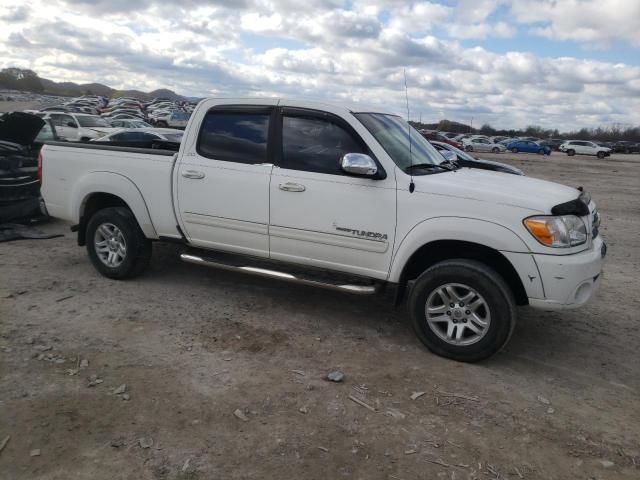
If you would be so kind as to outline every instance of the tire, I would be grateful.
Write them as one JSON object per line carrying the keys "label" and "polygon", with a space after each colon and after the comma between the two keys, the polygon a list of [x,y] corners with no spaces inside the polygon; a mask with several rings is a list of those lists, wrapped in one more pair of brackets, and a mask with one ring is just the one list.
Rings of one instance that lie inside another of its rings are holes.
{"label": "tire", "polygon": [[575,150],[571,149],[570,149],[566,151],[567,155],[570,156],[574,156],[575,154]]}
{"label": "tire", "polygon": [[518,153],[519,149],[518,151],[518,148],[515,148],[515,147],[511,149],[512,153]]}
{"label": "tire", "polygon": [[86,241],[89,258],[96,269],[106,277],[119,280],[134,277],[140,275],[148,265],[151,257],[152,249],[151,243],[144,235],[133,214],[128,208],[120,207],[111,207],[97,211],[88,221],[86,232]]}
{"label": "tire", "polygon": [[545,153],[544,149],[539,149],[537,152],[537,154],[542,155],[546,154]]}
{"label": "tire", "polygon": [[[418,337],[429,350],[438,355],[461,362],[477,362],[488,358],[503,348],[511,337],[516,323],[516,309],[513,294],[501,276],[488,266],[475,260],[453,259],[440,262],[429,268],[418,277],[411,291],[408,304],[412,326]],[[453,289],[454,294],[458,296],[454,304],[455,308],[448,307],[441,301],[442,305],[431,307],[437,310],[444,306],[445,312],[432,313],[439,318],[431,323],[427,320],[426,305],[433,305],[435,300],[444,300],[438,293],[445,286]],[[476,305],[478,300],[482,300],[481,307],[475,307],[476,319],[483,316],[487,323],[484,327],[479,323],[466,317],[471,310],[466,310],[464,305],[460,305],[459,300],[472,294],[468,301]],[[461,340],[451,338],[449,342],[444,337],[457,335],[462,329]],[[470,324],[481,331],[481,336],[470,328]],[[454,326],[455,318],[461,319]],[[454,329],[449,333],[452,324]]]}
{"label": "tire", "polygon": [[156,122],[156,124],[157,127],[167,128],[168,126],[167,122],[165,121],[160,121]]}
{"label": "tire", "polygon": [[597,151],[597,156],[599,159],[603,159],[606,155],[605,156],[605,152],[599,151],[598,153]]}
{"label": "tire", "polygon": [[473,146],[469,145],[467,146],[466,146],[465,150],[468,152],[473,152],[474,148],[473,150]]}
{"label": "tire", "polygon": [[500,150],[498,147],[494,147],[492,150],[492,153],[497,154],[501,151]]}

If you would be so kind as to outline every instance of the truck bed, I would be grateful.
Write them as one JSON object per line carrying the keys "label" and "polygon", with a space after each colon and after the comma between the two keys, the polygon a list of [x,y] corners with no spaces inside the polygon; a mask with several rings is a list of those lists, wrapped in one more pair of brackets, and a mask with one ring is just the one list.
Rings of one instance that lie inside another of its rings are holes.
{"label": "truck bed", "polygon": [[121,198],[131,199],[129,207],[135,212],[146,219],[140,225],[148,238],[158,238],[162,236],[180,238],[172,202],[172,172],[177,152],[156,148],[140,148],[99,144],[59,142],[47,142],[42,149],[42,193],[48,210],[51,215],[78,224],[81,210],[89,195],[102,192],[119,193]]}

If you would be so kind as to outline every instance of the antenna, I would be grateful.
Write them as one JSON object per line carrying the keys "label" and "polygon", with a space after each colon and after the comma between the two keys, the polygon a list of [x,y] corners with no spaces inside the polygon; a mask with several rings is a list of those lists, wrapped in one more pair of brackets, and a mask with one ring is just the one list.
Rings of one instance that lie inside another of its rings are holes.
{"label": "antenna", "polygon": [[[410,117],[409,101],[408,92],[406,72],[406,68],[403,69],[404,77],[405,95],[406,99],[407,117],[409,147],[410,165],[413,166],[412,150],[411,127],[409,123]],[[409,189],[409,193],[413,193],[415,189],[415,185],[413,179],[413,168],[410,168],[411,173]]]}

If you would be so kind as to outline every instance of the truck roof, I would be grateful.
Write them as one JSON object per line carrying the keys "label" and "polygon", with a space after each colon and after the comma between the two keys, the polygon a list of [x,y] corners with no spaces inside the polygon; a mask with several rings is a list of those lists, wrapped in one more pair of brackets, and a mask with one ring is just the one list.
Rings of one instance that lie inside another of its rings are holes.
{"label": "truck roof", "polygon": [[351,102],[343,104],[332,103],[322,100],[311,100],[293,97],[226,97],[209,97],[200,102],[220,101],[222,103],[233,104],[262,105],[275,105],[314,109],[326,111],[339,114],[358,113],[364,112],[397,115],[398,113],[389,111],[379,106],[365,104],[358,102]]}

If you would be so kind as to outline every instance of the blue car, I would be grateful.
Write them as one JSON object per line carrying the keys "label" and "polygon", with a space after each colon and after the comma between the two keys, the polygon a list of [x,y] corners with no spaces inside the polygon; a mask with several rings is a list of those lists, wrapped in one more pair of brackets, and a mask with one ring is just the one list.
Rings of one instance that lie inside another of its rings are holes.
{"label": "blue car", "polygon": [[526,140],[518,140],[508,143],[506,146],[507,149],[514,153],[522,152],[525,153],[534,153],[547,155],[551,155],[551,149],[549,146],[540,144],[532,141]]}

